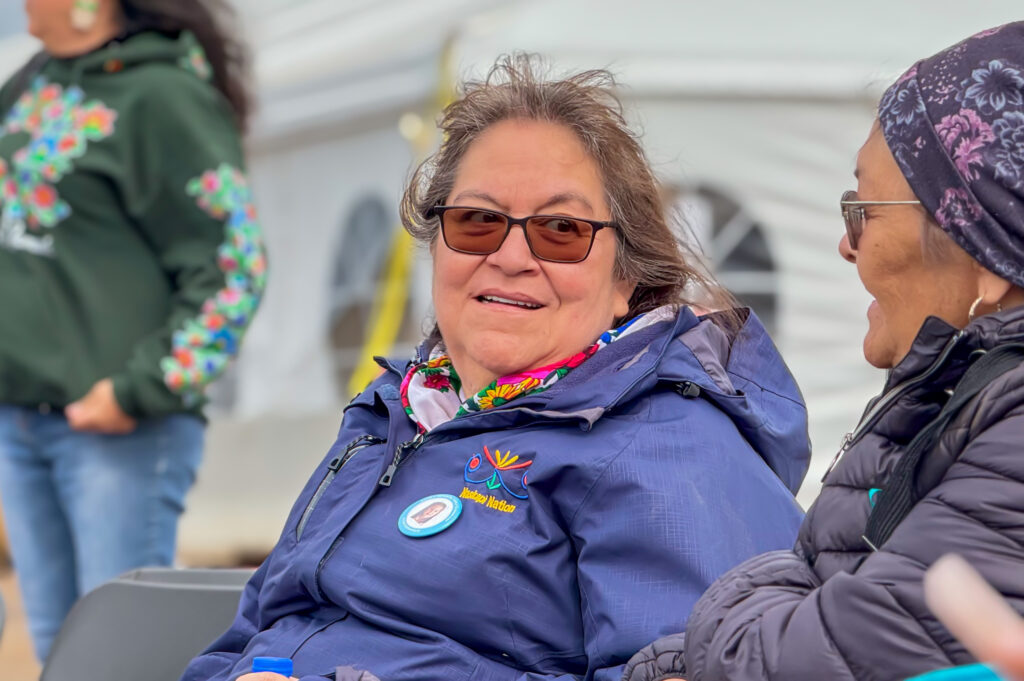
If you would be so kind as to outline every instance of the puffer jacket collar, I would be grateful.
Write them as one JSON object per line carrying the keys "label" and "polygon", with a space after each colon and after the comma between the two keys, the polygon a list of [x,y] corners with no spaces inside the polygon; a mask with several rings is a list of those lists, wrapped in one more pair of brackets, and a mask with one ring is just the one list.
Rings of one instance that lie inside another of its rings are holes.
{"label": "puffer jacket collar", "polygon": [[922,325],[909,352],[899,364],[891,370],[886,381],[886,390],[900,383],[919,375],[933,365],[950,343],[955,342],[956,350],[947,357],[954,369],[962,369],[962,362],[973,352],[980,350],[989,350],[1000,344],[1024,341],[1024,305],[977,318],[961,331],[938,317],[929,316]]}
{"label": "puffer jacket collar", "polygon": [[849,433],[823,480],[827,477],[840,458],[866,435],[874,433],[897,445],[906,445],[919,430],[937,414],[967,367],[980,351],[986,351],[1004,343],[1024,341],[1024,305],[980,317],[961,330],[937,317],[929,316],[922,325],[908,353],[889,373],[883,391],[870,401],[855,429]]}

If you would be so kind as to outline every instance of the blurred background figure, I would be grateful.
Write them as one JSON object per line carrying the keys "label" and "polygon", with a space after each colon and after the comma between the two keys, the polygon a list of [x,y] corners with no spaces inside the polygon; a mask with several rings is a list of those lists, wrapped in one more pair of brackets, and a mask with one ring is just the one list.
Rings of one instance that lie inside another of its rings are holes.
{"label": "blurred background figure", "polygon": [[203,391],[234,355],[260,301],[265,281],[265,255],[243,168],[240,138],[249,110],[243,49],[234,40],[225,5],[213,0],[27,0],[27,29],[44,46],[0,90],[0,305],[5,323],[0,339],[0,498],[37,656],[44,660],[66,613],[81,594],[133,567],[170,564],[174,556],[177,522],[204,448]]}

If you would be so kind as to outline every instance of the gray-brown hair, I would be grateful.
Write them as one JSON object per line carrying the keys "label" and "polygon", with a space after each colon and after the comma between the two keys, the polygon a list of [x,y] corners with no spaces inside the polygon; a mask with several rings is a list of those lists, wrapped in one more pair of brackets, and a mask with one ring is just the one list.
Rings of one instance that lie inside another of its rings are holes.
{"label": "gray-brown hair", "polygon": [[432,208],[445,202],[453,187],[458,167],[468,148],[491,126],[502,121],[519,119],[545,121],[563,125],[572,130],[599,167],[618,242],[614,276],[635,284],[627,315],[619,323],[666,304],[692,302],[684,299],[687,291],[699,291],[702,303],[717,307],[732,307],[735,300],[702,269],[698,257],[684,258],[690,252],[672,233],[656,179],[639,140],[626,125],[621,103],[613,93],[614,77],[605,70],[589,70],[557,80],[545,80],[540,58],[520,53],[499,58],[483,81],[466,81],[461,88],[461,96],[444,110],[439,126],[444,136],[439,151],[415,168],[401,203],[401,220],[406,230],[421,243],[433,244],[439,235],[439,221],[432,214]]}
{"label": "gray-brown hair", "polygon": [[926,261],[933,263],[949,263],[959,258],[971,258],[968,254],[951,238],[925,210],[923,214],[921,229],[921,242],[922,254]]}

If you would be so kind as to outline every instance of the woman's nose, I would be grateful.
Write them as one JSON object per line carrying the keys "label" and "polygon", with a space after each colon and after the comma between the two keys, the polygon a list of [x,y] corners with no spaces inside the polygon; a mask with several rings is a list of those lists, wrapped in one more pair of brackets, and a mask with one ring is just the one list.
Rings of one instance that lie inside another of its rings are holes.
{"label": "woman's nose", "polygon": [[848,234],[843,234],[838,246],[839,254],[847,261],[856,264],[856,251],[850,244]]}
{"label": "woman's nose", "polygon": [[524,229],[519,225],[514,225],[497,251],[487,256],[487,261],[510,274],[526,271],[537,268],[538,264],[529,247]]}

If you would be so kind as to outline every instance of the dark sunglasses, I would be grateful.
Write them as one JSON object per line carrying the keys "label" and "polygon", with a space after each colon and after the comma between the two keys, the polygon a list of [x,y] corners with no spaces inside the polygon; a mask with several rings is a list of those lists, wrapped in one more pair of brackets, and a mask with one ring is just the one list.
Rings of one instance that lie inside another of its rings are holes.
{"label": "dark sunglasses", "polygon": [[439,216],[443,239],[448,248],[457,252],[474,255],[488,255],[498,251],[513,227],[518,225],[523,228],[527,244],[533,256],[540,260],[558,263],[577,263],[586,259],[590,253],[596,233],[603,228],[615,228],[616,224],[558,215],[534,215],[521,218],[516,218],[497,211],[475,207],[438,205],[429,214]]}
{"label": "dark sunglasses", "polygon": [[903,205],[920,205],[921,201],[861,201],[856,191],[848,190],[841,195],[840,206],[841,212],[844,219],[850,247],[857,251],[859,239],[863,233],[865,218],[865,206]]}

